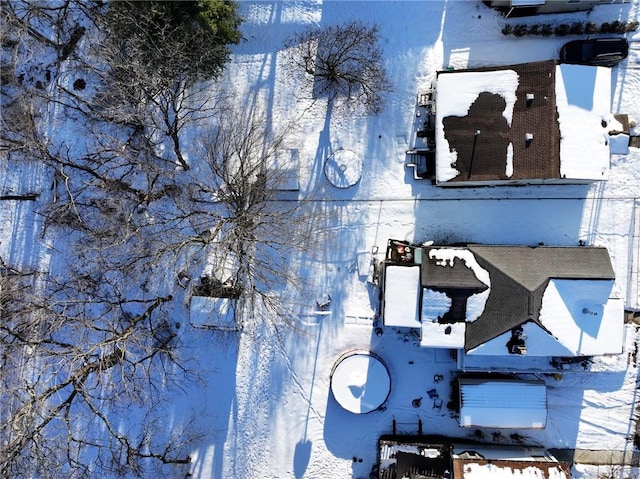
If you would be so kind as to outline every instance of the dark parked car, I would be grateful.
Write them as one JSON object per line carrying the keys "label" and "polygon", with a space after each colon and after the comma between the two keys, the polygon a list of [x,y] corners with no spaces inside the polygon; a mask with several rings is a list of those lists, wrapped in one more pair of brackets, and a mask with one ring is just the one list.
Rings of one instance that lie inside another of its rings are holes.
{"label": "dark parked car", "polygon": [[560,61],[563,63],[602,66],[611,67],[619,63],[627,57],[628,53],[628,43],[626,39],[622,38],[593,38],[595,39],[577,40],[566,43],[560,50]]}

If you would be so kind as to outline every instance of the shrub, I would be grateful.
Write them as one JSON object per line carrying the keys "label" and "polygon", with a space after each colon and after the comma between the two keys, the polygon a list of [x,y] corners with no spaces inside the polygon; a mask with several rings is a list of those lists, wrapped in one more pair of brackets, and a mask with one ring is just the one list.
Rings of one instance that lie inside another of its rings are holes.
{"label": "shrub", "polygon": [[288,51],[286,60],[294,69],[298,69],[305,74],[305,79],[311,83],[314,98],[325,97],[331,100],[340,96],[350,101],[356,101],[365,106],[368,113],[380,113],[383,103],[383,93],[392,91],[392,86],[385,70],[379,38],[379,30],[377,25],[369,26],[356,20],[339,25],[320,28],[310,27],[305,31],[293,35],[285,41],[285,47]]}
{"label": "shrub", "polygon": [[626,26],[625,24],[617,20],[611,23],[611,32],[614,33],[624,33],[625,31]]}
{"label": "shrub", "polygon": [[513,32],[513,28],[510,24],[506,24],[502,29],[502,34],[506,36],[511,34]]}
{"label": "shrub", "polygon": [[528,30],[528,29],[527,25],[521,24],[515,26],[513,30],[513,34],[517,37],[521,37],[527,34]]}
{"label": "shrub", "polygon": [[605,33],[615,33],[622,34],[637,31],[639,23],[637,21],[621,22],[616,20],[612,22],[605,22],[599,25],[593,22],[574,22],[570,24],[560,24],[555,26],[548,24],[533,24],[529,25],[521,24],[513,25],[507,24],[503,26],[501,31],[504,36],[513,35],[517,37],[522,37],[528,35],[541,35],[545,37],[553,35],[559,36],[588,34]]}
{"label": "shrub", "polygon": [[547,24],[543,24],[540,29],[540,33],[544,36],[547,37],[552,35],[553,31],[553,29],[551,25]]}
{"label": "shrub", "polygon": [[583,23],[579,22],[576,22],[572,23],[569,30],[572,35],[579,35],[583,34],[584,31],[584,27]]}

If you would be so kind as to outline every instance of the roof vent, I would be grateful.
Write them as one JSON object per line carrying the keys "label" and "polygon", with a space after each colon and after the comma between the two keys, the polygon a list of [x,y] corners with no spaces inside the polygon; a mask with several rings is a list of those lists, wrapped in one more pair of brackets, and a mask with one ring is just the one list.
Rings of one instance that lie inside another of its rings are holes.
{"label": "roof vent", "polygon": [[530,145],[533,140],[534,137],[533,134],[528,132],[528,133],[525,134],[525,142],[527,147]]}
{"label": "roof vent", "polygon": [[526,101],[527,107],[530,107],[535,97],[536,96],[532,93],[527,93],[526,96]]}

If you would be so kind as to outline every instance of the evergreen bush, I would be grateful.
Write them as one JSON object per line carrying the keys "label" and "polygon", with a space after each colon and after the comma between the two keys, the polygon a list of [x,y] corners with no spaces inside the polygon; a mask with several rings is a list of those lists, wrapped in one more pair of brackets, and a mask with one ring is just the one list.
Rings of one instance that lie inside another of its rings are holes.
{"label": "evergreen bush", "polygon": [[585,28],[583,23],[579,22],[576,22],[572,23],[569,30],[570,34],[575,35],[579,35],[583,34]]}
{"label": "evergreen bush", "polygon": [[513,31],[513,35],[517,37],[521,37],[527,34],[528,30],[528,26],[523,24],[519,24],[514,27]]}
{"label": "evergreen bush", "polygon": [[612,22],[605,22],[599,25],[593,22],[574,22],[569,25],[564,23],[558,25],[544,24],[533,24],[529,25],[523,24],[515,24],[517,25],[505,24],[501,30],[502,34],[506,36],[512,35],[516,37],[522,37],[527,35],[534,36],[540,35],[546,37],[553,35],[562,37],[569,35],[581,35],[585,34],[590,35],[599,33],[612,34],[610,33],[621,34],[637,31],[639,23],[636,21],[622,22],[617,20]]}
{"label": "evergreen bush", "polygon": [[553,32],[553,29],[551,25],[547,24],[543,24],[540,29],[540,32],[542,36],[547,37],[551,36]]}

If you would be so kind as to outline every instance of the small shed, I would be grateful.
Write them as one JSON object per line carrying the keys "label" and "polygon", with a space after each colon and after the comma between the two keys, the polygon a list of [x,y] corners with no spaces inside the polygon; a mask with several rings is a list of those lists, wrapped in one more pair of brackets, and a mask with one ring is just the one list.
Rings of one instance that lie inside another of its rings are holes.
{"label": "small shed", "polygon": [[237,331],[240,329],[236,320],[236,313],[238,300],[233,298],[225,298],[201,296],[192,296],[190,302],[190,322],[192,326],[199,328],[226,331]]}
{"label": "small shed", "polygon": [[541,381],[524,381],[512,379],[496,379],[458,378],[460,407],[459,422],[460,427],[481,427],[527,429],[541,429],[546,426],[547,410],[547,397],[545,384]]}

